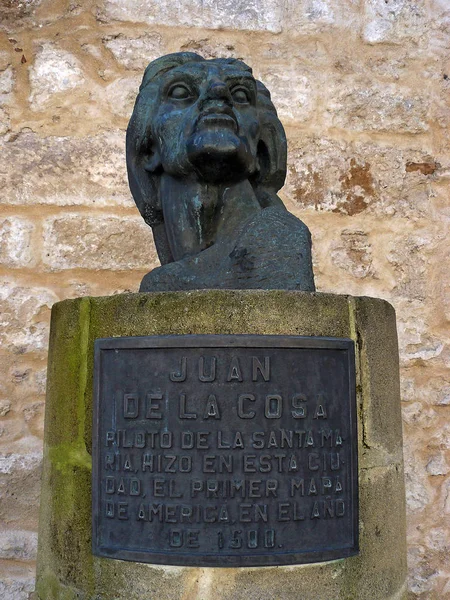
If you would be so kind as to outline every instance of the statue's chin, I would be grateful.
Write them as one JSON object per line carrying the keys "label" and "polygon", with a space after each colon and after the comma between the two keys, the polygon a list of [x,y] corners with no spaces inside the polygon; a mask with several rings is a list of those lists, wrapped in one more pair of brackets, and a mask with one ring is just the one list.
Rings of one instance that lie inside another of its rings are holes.
{"label": "statue's chin", "polygon": [[215,183],[219,181],[223,183],[237,181],[247,178],[252,171],[253,159],[246,144],[231,130],[223,128],[213,128],[199,130],[191,136],[187,145],[187,158],[201,179],[208,182]]}

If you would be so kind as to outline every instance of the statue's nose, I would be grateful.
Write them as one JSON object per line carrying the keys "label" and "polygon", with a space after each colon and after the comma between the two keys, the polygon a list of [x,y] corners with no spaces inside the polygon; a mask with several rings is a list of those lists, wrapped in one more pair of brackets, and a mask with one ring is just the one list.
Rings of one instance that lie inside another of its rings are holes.
{"label": "statue's nose", "polygon": [[211,81],[207,88],[206,93],[206,99],[211,100],[220,100],[229,102],[231,99],[230,93],[228,87],[225,82],[219,79],[214,79],[216,80]]}

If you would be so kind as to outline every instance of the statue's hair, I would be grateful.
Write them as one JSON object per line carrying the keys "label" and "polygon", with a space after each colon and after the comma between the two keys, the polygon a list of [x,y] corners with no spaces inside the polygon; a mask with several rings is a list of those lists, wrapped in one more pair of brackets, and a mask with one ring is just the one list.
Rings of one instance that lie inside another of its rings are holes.
{"label": "statue's hair", "polygon": [[[170,262],[171,258],[165,250],[166,244],[162,239],[158,242],[157,229],[161,233],[161,226],[164,222],[162,209],[158,192],[160,172],[151,173],[144,168],[151,160],[153,153],[152,120],[157,107],[158,91],[160,77],[171,70],[188,63],[205,62],[215,63],[223,67],[229,66],[251,73],[252,69],[242,61],[233,58],[205,59],[196,53],[180,52],[163,56],[151,62],[146,68],[127,131],[126,142],[127,165],[130,188],[136,204],[146,223],[153,228],[158,251],[162,263]],[[286,174],[287,146],[285,133],[267,89],[261,82],[257,80],[257,107],[260,125],[260,139],[258,145],[259,172],[250,182],[262,207],[282,203],[275,193],[283,186]]]}

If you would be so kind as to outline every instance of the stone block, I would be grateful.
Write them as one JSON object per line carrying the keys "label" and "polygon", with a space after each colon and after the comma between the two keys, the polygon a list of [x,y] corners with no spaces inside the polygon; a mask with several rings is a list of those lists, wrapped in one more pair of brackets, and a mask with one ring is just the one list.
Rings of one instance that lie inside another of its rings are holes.
{"label": "stone block", "polygon": [[146,33],[136,37],[130,37],[121,33],[114,35],[110,35],[103,38],[103,43],[112,53],[117,61],[128,70],[137,70],[141,73],[151,61],[166,53],[165,52],[164,45],[160,34],[155,31]]}
{"label": "stone block", "polygon": [[358,80],[349,80],[342,84],[330,87],[324,113],[324,118],[328,127],[337,127],[343,129],[357,131],[400,133],[423,133],[429,130],[428,115],[430,100],[427,96],[425,89],[419,90],[411,89],[392,84],[381,85],[365,79]]}
{"label": "stone block", "polygon": [[41,484],[42,452],[33,452],[29,454],[5,453],[0,453],[0,520],[11,528],[18,527],[32,532],[37,529],[39,503]]}
{"label": "stone block", "polygon": [[31,109],[35,111],[43,109],[52,96],[59,92],[66,92],[84,84],[84,77],[81,64],[77,58],[68,52],[59,48],[50,42],[45,43],[37,50],[34,63],[29,69],[29,76],[31,87],[30,101]]}
{"label": "stone block", "polygon": [[[349,142],[313,136],[307,136],[298,141],[293,141],[290,147],[287,180],[283,192],[287,199],[303,209],[333,213],[352,216],[360,214],[373,214],[382,217],[397,217],[416,218],[430,216],[432,211],[430,183],[433,179],[436,168],[430,156],[417,150],[365,142]],[[413,163],[430,164],[430,171],[426,174],[419,170],[412,170],[407,166]]]}
{"label": "stone block", "polygon": [[406,0],[394,0],[386,2],[380,2],[377,0],[364,0],[364,23],[362,33],[364,41],[371,44],[383,43],[400,44],[404,43],[408,39],[415,43],[419,42],[421,37],[425,35],[427,18],[426,5],[425,0],[420,0],[413,2]]}
{"label": "stone block", "polygon": [[340,240],[331,244],[330,258],[332,263],[339,268],[349,273],[354,277],[358,278],[373,277],[375,273],[373,262],[373,258],[372,245],[366,232],[358,229],[343,229],[340,234]]}
{"label": "stone block", "polygon": [[431,328],[430,321],[430,312],[426,302],[423,300],[398,297],[396,303],[398,314],[397,324],[398,330],[400,354],[400,364],[404,367],[410,367],[414,365],[423,366],[437,361],[441,362],[445,347],[443,336],[434,334]]}
{"label": "stone block", "polygon": [[442,454],[437,454],[430,458],[426,466],[426,471],[432,476],[439,476],[448,474],[450,471],[450,466]]}
{"label": "stone block", "polygon": [[3,135],[7,133],[10,129],[11,124],[9,114],[4,108],[0,107],[0,135]]}
{"label": "stone block", "polygon": [[47,269],[55,271],[59,270],[79,268],[99,270],[113,270],[144,269],[156,265],[156,253],[154,249],[151,229],[142,220],[139,216],[133,217],[103,216],[79,214],[69,214],[64,216],[52,217],[46,220],[44,226],[44,238],[43,261]]}
{"label": "stone block", "polygon": [[[208,37],[195,35],[180,39],[179,50],[183,51],[198,53],[206,59],[220,58],[224,58],[228,57],[240,59],[246,62],[250,53],[249,48],[241,38],[235,39],[228,34],[225,38],[219,38],[216,31],[213,35]],[[176,49],[178,50],[178,45]]]}
{"label": "stone block", "polygon": [[316,92],[312,82],[312,74],[305,69],[301,68],[279,68],[274,65],[270,69],[260,73],[255,68],[255,76],[262,81],[271,92],[271,98],[277,110],[278,115],[282,122],[286,123],[291,122],[298,122],[303,123],[311,118],[315,109],[316,99]]}
{"label": "stone block", "polygon": [[252,0],[245,2],[238,0],[178,0],[174,2],[167,0],[161,0],[156,3],[144,3],[139,0],[128,0],[124,2],[120,0],[106,0],[101,15],[102,20],[114,20],[142,22],[152,25],[158,24],[162,25],[198,27],[216,29],[228,29],[266,31],[277,33],[281,31],[284,5],[280,0],[271,1],[267,0]]}
{"label": "stone block", "polygon": [[18,27],[33,23],[34,19],[34,14],[36,10],[41,4],[43,0],[27,0],[25,3],[21,0],[11,0],[0,5],[0,30],[5,29],[9,31]]}
{"label": "stone block", "polygon": [[34,576],[31,569],[29,569],[28,577],[21,576],[16,572],[11,573],[11,568],[6,575],[0,579],[0,595],[3,600],[29,600],[30,596],[34,589]]}
{"label": "stone block", "polygon": [[420,455],[412,449],[412,444],[408,442],[405,447],[405,477],[406,499],[406,506],[411,520],[415,514],[423,517],[424,511],[428,508],[433,500],[434,492],[428,481],[428,477],[425,470],[425,466],[420,459]]}
{"label": "stone block", "polygon": [[0,168],[1,203],[17,205],[48,204],[62,205],[113,206],[134,206],[128,186],[124,155],[125,139],[124,132],[111,132],[82,138],[50,136],[44,139],[33,133],[21,133],[11,140],[2,144],[2,161]]}
{"label": "stone block", "polygon": [[99,102],[102,102],[105,97],[112,113],[113,113],[128,120],[131,116],[136,98],[138,93],[140,84],[142,80],[142,75],[131,77],[124,77],[117,79],[106,86],[106,90],[101,89],[101,94],[99,98]]}
{"label": "stone block", "polygon": [[24,561],[35,560],[37,553],[37,532],[22,530],[3,530],[0,539],[0,559],[15,560]]}
{"label": "stone block", "polygon": [[334,29],[334,33],[338,36],[337,29],[343,30],[347,29],[349,33],[357,28],[360,20],[359,3],[354,0],[288,0],[286,6],[283,25],[283,29],[295,34],[306,35],[328,33]]}
{"label": "stone block", "polygon": [[425,231],[416,230],[412,232],[407,231],[402,235],[396,236],[389,245],[387,249],[387,258],[389,262],[394,267],[396,283],[394,290],[395,295],[411,300],[423,301],[427,295],[427,277],[429,268],[436,248],[438,244],[440,235],[437,232]]}
{"label": "stone block", "polygon": [[4,279],[0,282],[0,308],[1,320],[8,323],[8,327],[0,328],[0,338],[3,348],[19,354],[36,351],[45,351],[47,347],[51,305],[60,299],[53,292],[45,288],[20,286],[12,281]]}
{"label": "stone block", "polygon": [[9,102],[11,93],[14,87],[15,79],[13,68],[9,66],[4,70],[0,72],[0,105],[3,105]]}
{"label": "stone block", "polygon": [[293,30],[297,33],[311,33],[334,24],[336,19],[336,3],[331,0],[304,0],[298,1],[292,0],[288,0],[285,13],[284,28],[287,30]]}
{"label": "stone block", "polygon": [[29,435],[33,436],[39,439],[43,439],[44,429],[44,412],[45,404],[44,400],[35,400],[35,398],[30,398],[29,400],[21,403],[21,412]]}
{"label": "stone block", "polygon": [[0,219],[0,264],[9,267],[30,267],[34,265],[36,261],[32,246],[32,235],[35,228],[32,221],[19,217],[9,217]]}

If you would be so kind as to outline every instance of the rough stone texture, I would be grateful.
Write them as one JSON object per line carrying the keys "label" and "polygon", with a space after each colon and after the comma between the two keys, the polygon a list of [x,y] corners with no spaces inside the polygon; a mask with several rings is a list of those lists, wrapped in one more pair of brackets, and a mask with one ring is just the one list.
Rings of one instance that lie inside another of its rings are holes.
{"label": "rough stone texture", "polygon": [[13,267],[22,267],[31,266],[33,260],[31,238],[34,228],[33,222],[26,219],[16,218],[12,218],[0,219],[0,263],[6,266]]}
{"label": "rough stone texture", "polygon": [[148,227],[137,217],[127,218],[100,216],[92,217],[87,219],[80,215],[71,214],[63,217],[52,218],[44,223],[43,263],[50,269],[55,270],[79,268],[117,270],[145,268],[149,263],[155,263],[155,254],[152,250],[151,233]]}
{"label": "rough stone texture", "polygon": [[33,133],[21,133],[13,140],[1,146],[3,159],[0,168],[1,203],[15,205],[47,204],[64,206],[69,205],[85,205],[93,208],[114,205],[134,207],[126,181],[126,165],[124,159],[125,135],[119,131],[111,131],[100,135],[84,137],[80,139],[68,137],[52,137],[41,139]]}
{"label": "rough stone texture", "polygon": [[[195,600],[214,597],[221,600],[275,598],[313,600],[392,600],[406,600],[405,578],[406,574],[405,504],[395,316],[393,308],[386,302],[377,299],[283,291],[210,290],[204,291],[137,294],[70,300],[58,303],[53,309],[49,361],[49,376],[46,415],[45,455],[40,522],[37,591],[38,600],[60,600],[78,596],[90,600],[140,600],[150,593],[155,597],[173,600],[184,595]],[[356,343],[357,386],[359,411],[358,430],[360,498],[360,554],[345,560],[298,566],[270,568],[209,569],[157,567],[137,563],[114,561],[91,556],[91,501],[92,379],[94,339],[105,337],[193,333],[236,333],[313,335],[351,337]]]}
{"label": "rough stone texture", "polygon": [[174,3],[170,0],[163,0],[154,4],[133,0],[124,3],[119,0],[106,0],[104,4],[105,8],[105,18],[126,21],[140,21],[150,24],[171,25],[175,24],[210,28],[215,29],[228,28],[246,30],[264,30],[272,32],[280,32],[283,13],[283,3],[279,0],[252,0],[248,1],[236,0],[178,0]]}
{"label": "rough stone texture", "polygon": [[429,99],[422,93],[402,88],[397,84],[384,84],[380,86],[368,80],[363,80],[349,89],[348,82],[344,86],[337,85],[326,108],[327,124],[331,127],[337,127],[348,130],[365,131],[370,130],[378,132],[393,131],[408,133],[420,133],[428,130],[427,115]]}
{"label": "rough stone texture", "polygon": [[[14,526],[19,532],[23,526],[37,531],[42,454],[40,450],[29,454],[18,454],[14,453],[0,454],[0,514],[2,523],[6,525],[12,534]],[[34,447],[29,443],[27,448]],[[1,534],[4,535],[4,529]]]}
{"label": "rough stone texture", "polygon": [[379,2],[376,0],[365,0],[365,24],[363,30],[363,37],[365,41],[372,44],[385,42],[399,44],[405,38],[410,38],[419,39],[424,32],[423,30],[426,25],[426,2],[422,0],[411,2],[407,0],[388,0],[388,2]]}
{"label": "rough stone texture", "polygon": [[28,600],[34,589],[34,568],[33,563],[26,564],[16,563],[9,561],[3,564],[7,567],[0,570],[0,596],[6,600]]}
{"label": "rough stone texture", "polygon": [[135,37],[130,37],[120,34],[110,36],[106,36],[103,40],[104,45],[112,52],[117,61],[127,69],[139,71],[140,76],[149,63],[165,53],[160,34],[151,32]]}
{"label": "rough stone texture", "polygon": [[35,559],[37,552],[37,532],[15,530],[13,531],[7,531],[3,532],[0,538],[0,556],[2,559],[17,560],[22,560],[26,561]]}
{"label": "rough stone texture", "polygon": [[72,89],[82,84],[84,80],[79,61],[73,56],[68,53],[58,49],[51,44],[44,44],[36,54],[34,65],[30,69],[30,77],[31,89],[30,102],[31,108],[37,110],[41,109],[54,94]]}
{"label": "rough stone texture", "polygon": [[43,350],[45,351],[48,341],[48,328],[50,317],[50,309],[53,303],[58,300],[56,294],[45,288],[32,288],[20,287],[7,280],[0,280],[0,324],[9,326],[1,328],[0,335],[3,349],[10,349],[14,352],[21,353]]}
{"label": "rough stone texture", "polygon": [[[0,337],[0,454],[14,456],[9,474],[1,474],[0,519],[10,531],[37,531],[38,463],[24,469],[24,461],[41,453],[43,391],[50,305],[58,299],[136,291],[144,274],[155,264],[150,231],[148,248],[132,250],[131,235],[139,220],[126,180],[124,137],[132,101],[116,82],[136,77],[154,54],[190,50],[206,56],[241,56],[259,76],[276,78],[278,88],[273,90],[285,123],[289,146],[289,173],[282,197],[288,208],[311,228],[317,290],[336,293],[377,296],[389,300],[396,308],[399,337],[408,505],[409,586],[412,600],[442,600],[450,597],[448,520],[450,513],[450,473],[444,473],[450,463],[450,279],[449,275],[450,95],[450,9],[446,0],[316,0],[196,2],[190,1],[87,0],[83,3],[49,0],[4,0],[0,5],[0,214],[10,231],[21,232],[21,245],[11,244],[15,265],[0,263]],[[68,212],[100,234],[98,219],[121,219],[128,259],[114,253],[106,270],[71,229],[58,240],[73,249],[72,256],[58,248],[53,266],[43,250],[43,223],[73,223]],[[25,600],[30,589],[34,562],[0,561],[0,598]],[[146,265],[130,270],[122,265],[133,261],[147,251]],[[41,94],[39,104],[29,102],[33,93]],[[209,590],[206,572],[201,582]],[[76,87],[58,89],[75,81]],[[49,62],[42,61],[44,47]]]}
{"label": "rough stone texture", "polygon": [[311,209],[353,216],[363,213],[376,215],[380,217],[404,217],[415,220],[421,217],[431,217],[432,205],[431,201],[432,197],[431,183],[439,167],[427,152],[387,145],[380,146],[372,143],[340,141],[323,137],[309,136],[291,145],[289,169],[284,193],[302,209]]}

